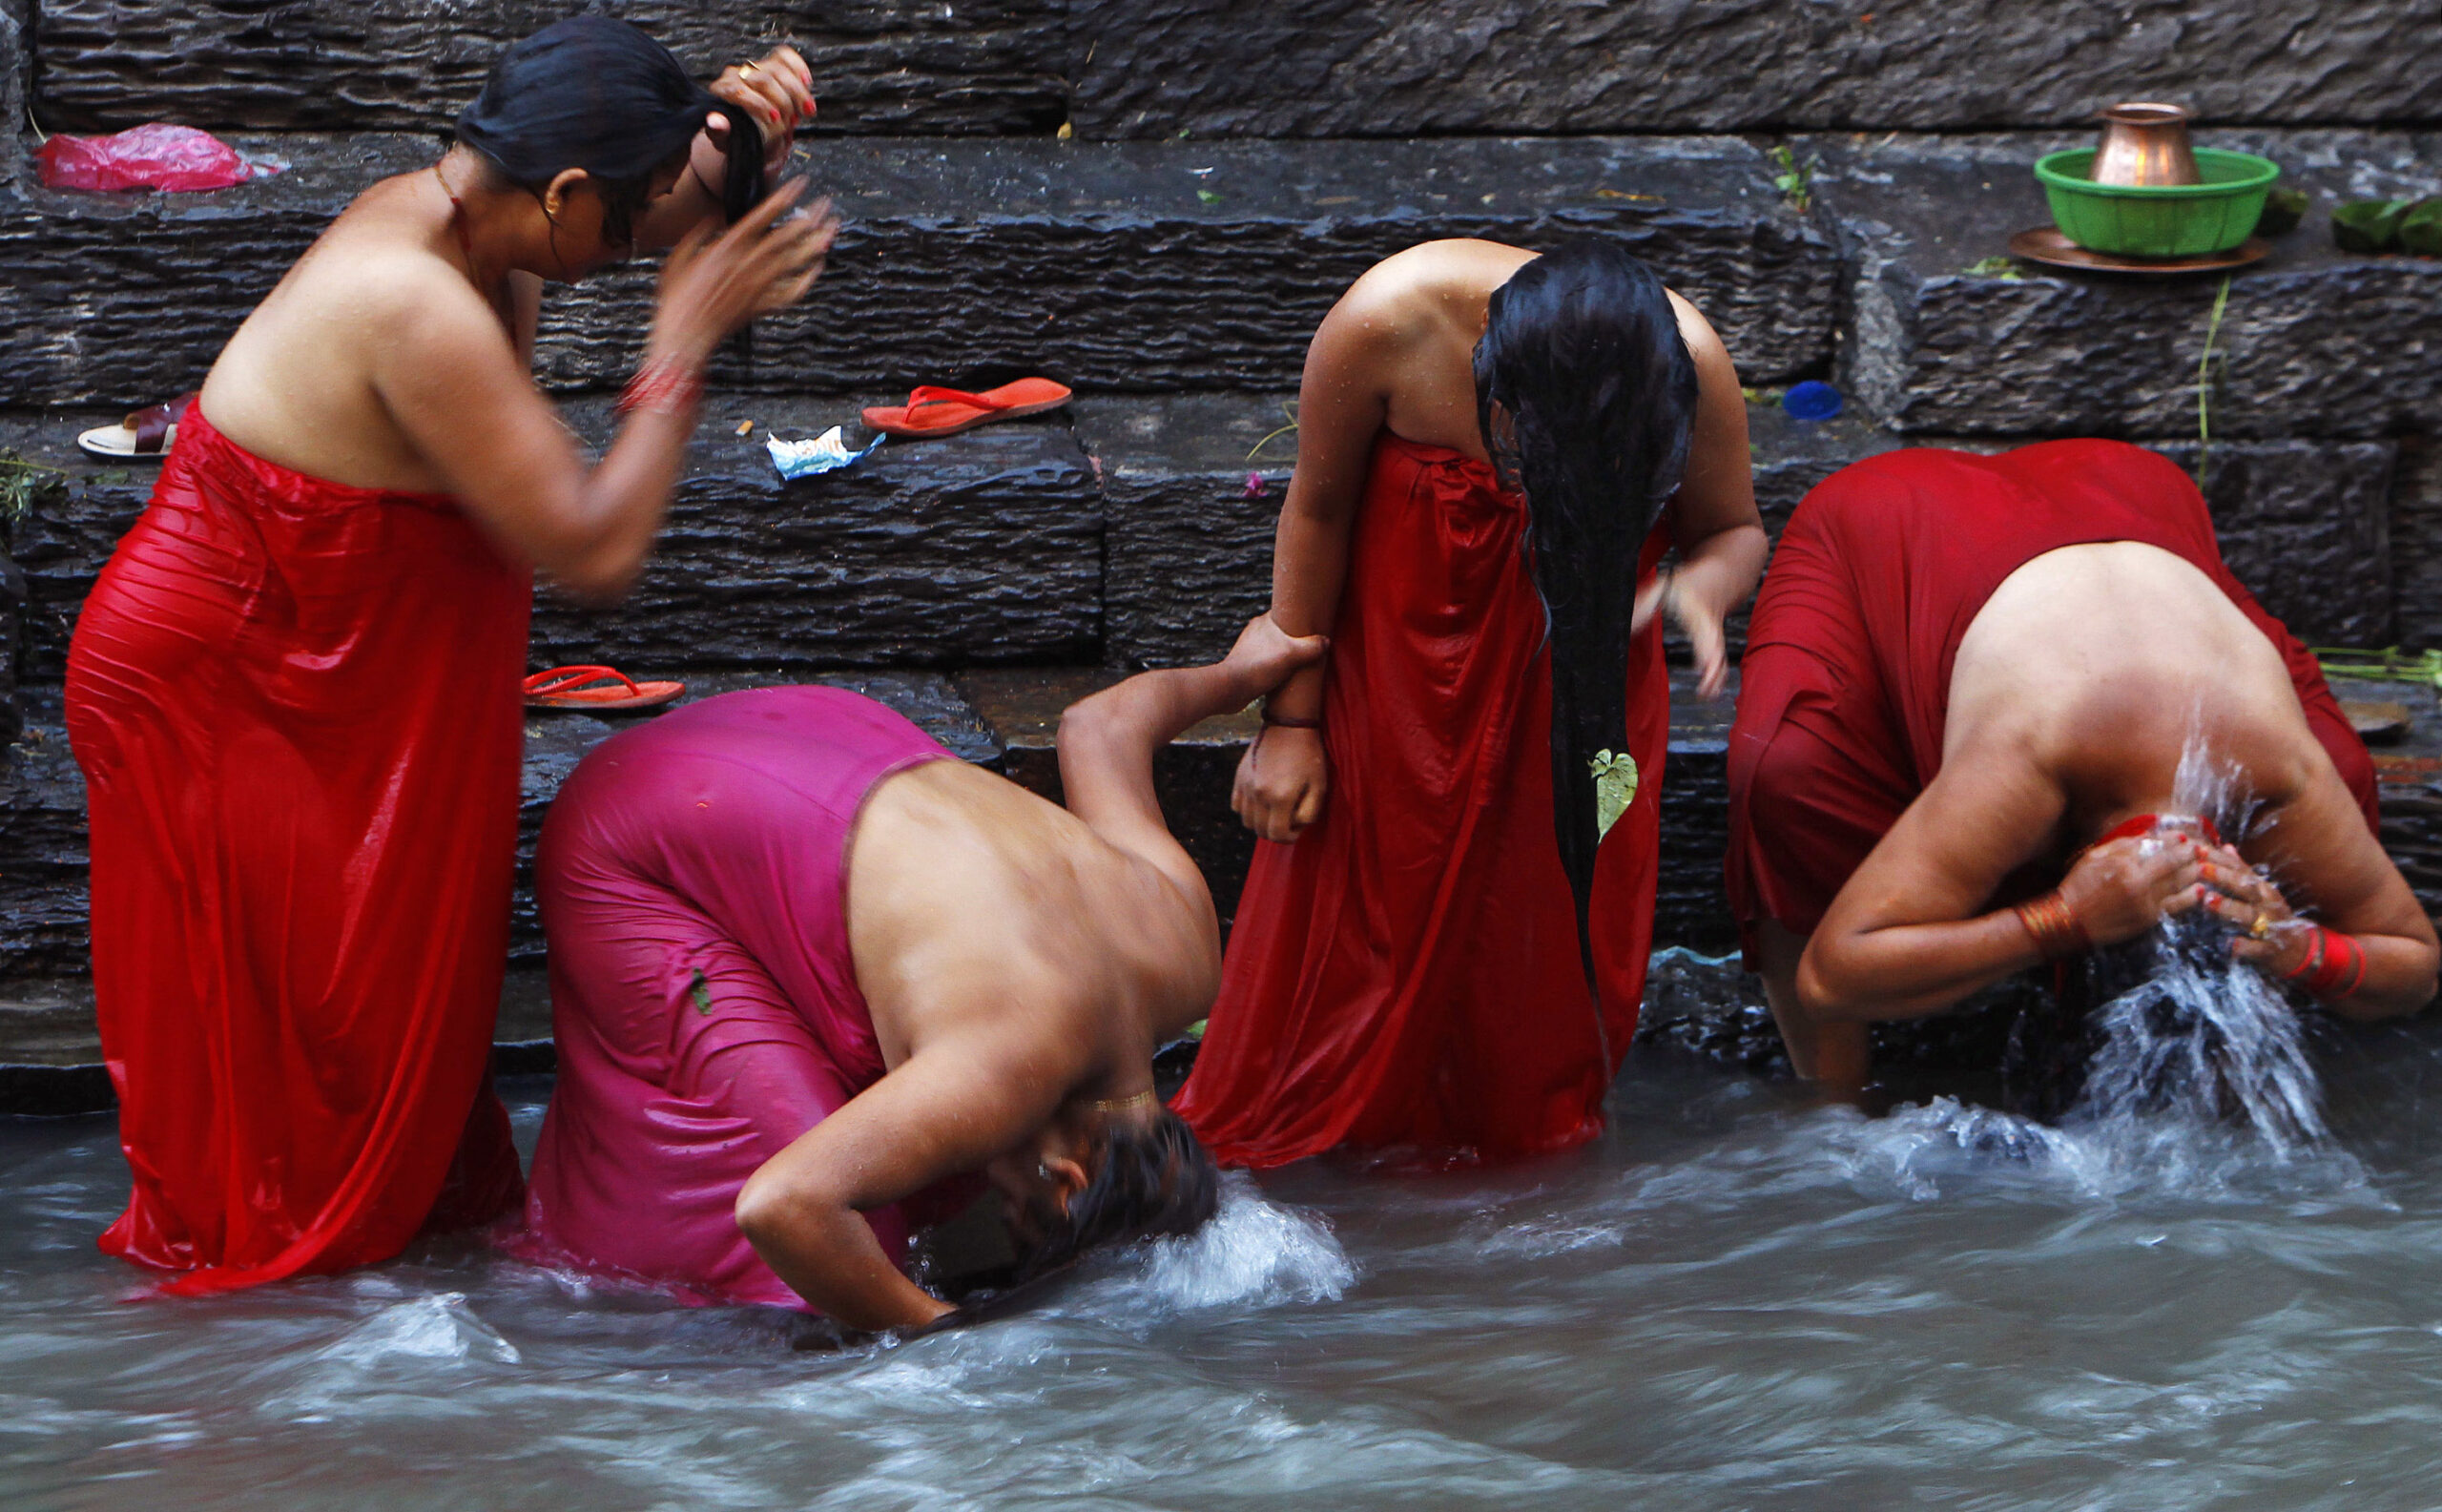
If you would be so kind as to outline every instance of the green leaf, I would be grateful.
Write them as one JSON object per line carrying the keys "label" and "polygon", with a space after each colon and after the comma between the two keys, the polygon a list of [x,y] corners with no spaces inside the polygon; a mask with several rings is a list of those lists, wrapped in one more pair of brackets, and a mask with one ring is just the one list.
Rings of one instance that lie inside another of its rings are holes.
{"label": "green leaf", "polygon": [[1207,204],[1216,204],[1221,202],[1223,197],[1216,192],[1207,189],[1198,189],[1196,193],[1198,199]]}
{"label": "green leaf", "polygon": [[68,492],[68,475],[64,470],[30,462],[13,449],[0,449],[0,518],[11,523],[24,520],[39,509],[54,513],[65,509]]}
{"label": "green leaf", "polygon": [[696,969],[693,973],[689,992],[700,1014],[709,1015],[713,1012],[713,1002],[709,992],[706,975],[701,969]]}
{"label": "green leaf", "polygon": [[2275,187],[2267,193],[2266,204],[2252,234],[2259,237],[2275,238],[2296,229],[2308,206],[2308,197],[2305,191],[2292,187]]}
{"label": "green leaf", "polygon": [[2398,241],[2403,251],[2422,257],[2442,256],[2442,197],[2420,200],[2411,205],[2400,218],[2397,229]]}
{"label": "green leaf", "polygon": [[2387,200],[2355,200],[2337,206],[2331,213],[2334,240],[2342,251],[2371,255],[2397,249],[2400,224],[2411,207],[2410,201]]}

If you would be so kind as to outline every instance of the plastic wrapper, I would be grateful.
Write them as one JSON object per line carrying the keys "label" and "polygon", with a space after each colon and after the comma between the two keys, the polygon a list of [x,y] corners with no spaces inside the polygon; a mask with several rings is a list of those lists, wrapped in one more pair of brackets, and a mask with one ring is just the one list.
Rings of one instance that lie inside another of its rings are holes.
{"label": "plastic wrapper", "polygon": [[47,188],[99,192],[135,190],[199,191],[224,188],[279,171],[277,166],[250,161],[232,147],[210,134],[194,128],[155,122],[105,136],[52,135],[35,153],[41,181]]}
{"label": "plastic wrapper", "polygon": [[859,450],[850,451],[843,441],[843,426],[836,425],[817,438],[793,441],[767,435],[767,449],[782,479],[794,479],[846,467],[869,454],[885,439],[878,436]]}

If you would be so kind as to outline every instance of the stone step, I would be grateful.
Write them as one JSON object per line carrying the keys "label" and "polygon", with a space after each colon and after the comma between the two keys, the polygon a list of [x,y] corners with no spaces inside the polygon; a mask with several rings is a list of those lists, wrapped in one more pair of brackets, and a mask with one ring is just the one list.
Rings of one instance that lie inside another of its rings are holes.
{"label": "stone step", "polygon": [[[532,629],[535,665],[607,660],[622,666],[939,665],[1018,660],[1092,660],[1100,654],[1103,583],[1101,502],[1087,462],[1061,416],[1004,423],[944,441],[890,443],[848,470],[783,483],[764,447],[768,433],[817,433],[841,422],[859,430],[859,401],[719,395],[707,404],[683,483],[647,574],[619,610],[585,612],[543,593]],[[27,576],[31,603],[23,666],[31,679],[60,679],[75,610],[119,537],[143,508],[159,465],[98,463],[74,448],[78,430],[118,418],[98,410],[0,417],[0,445],[67,473],[71,487],[65,511],[44,511],[8,527],[11,551]],[[570,427],[598,446],[611,432],[608,400],[575,399],[562,407]]]}
{"label": "stone step", "polygon": [[[1124,667],[1186,664],[1216,657],[1269,598],[1271,537],[1295,447],[1293,395],[1082,396],[1068,410],[929,442],[891,442],[849,470],[781,483],[762,438],[856,424],[859,401],[722,394],[708,405],[669,525],[636,593],[615,611],[581,611],[543,594],[534,623],[534,663],[607,661],[625,667],[903,667],[1107,661]],[[2390,441],[2231,441],[2213,447],[2207,491],[2227,560],[2268,608],[2312,644],[2382,646],[2411,624],[2442,626],[2442,609],[2417,607],[2394,625],[2391,550],[2442,539],[2442,493],[2427,453],[2395,469]],[[115,417],[78,411],[0,417],[0,445],[64,471],[72,484],[64,511],[44,510],[7,528],[31,599],[20,669],[32,681],[58,681],[75,609],[118,537],[140,511],[158,466],[100,464],[73,449],[76,430]],[[1802,425],[1770,403],[1749,410],[1758,499],[1774,530],[1806,491],[1840,466],[1902,442],[1853,418]],[[563,406],[572,428],[598,445],[610,430],[607,401],[578,398]],[[2400,592],[2414,607],[2432,595],[2403,560]],[[2153,444],[2183,466],[2194,466],[2194,443]],[[1994,449],[1992,438],[1927,438],[1924,443]]]}
{"label": "stone step", "polygon": [[2132,7],[2116,0],[2007,0],[1977,7],[1969,25],[1950,6],[1881,3],[1709,6],[1591,5],[1573,0],[1137,0],[1080,10],[1096,50],[1076,81],[1075,124],[1082,135],[1400,135],[1448,133],[1755,129],[1792,126],[1920,130],[2084,124],[2111,99],[2176,99],[2217,120],[2323,122],[2430,121],[2442,114],[2442,32],[2414,9],[2381,0],[2255,0],[2247,5]]}
{"label": "stone step", "polygon": [[[1269,602],[1272,532],[1293,457],[1293,395],[1084,397],[1074,404],[1076,433],[1101,477],[1107,529],[1105,598],[1107,656],[1127,666],[1181,665],[1224,653],[1241,625]],[[2385,441],[2226,441],[2212,446],[2205,492],[2231,569],[2273,612],[2311,644],[2374,646],[2393,640],[2390,554],[2394,444]],[[1992,451],[2009,443],[1979,437],[1896,437],[1850,415],[1821,425],[1794,422],[1775,404],[1751,404],[1749,414],[1757,498],[1768,528],[1776,532],[1805,493],[1842,466],[1906,443]],[[2442,488],[2403,496],[2403,509],[2432,497],[2423,538],[2442,539]],[[2198,455],[2193,440],[2146,443],[2192,471]],[[1733,652],[1743,646],[1744,611],[1732,623]],[[2403,480],[2421,488],[2423,470]]]}
{"label": "stone step", "polygon": [[[1294,384],[1313,328],[1349,281],[1379,257],[1432,237],[1483,236],[1543,246],[1587,231],[1622,236],[1711,315],[1750,383],[1777,382],[1829,362],[1843,275],[1830,235],[1783,201],[1761,151],[1736,138],[1583,137],[1538,140],[1093,143],[1049,140],[818,139],[801,148],[815,184],[834,196],[847,222],[824,280],[803,304],[757,325],[750,355],[725,354],[714,378],[740,390],[844,394],[1039,372],[1085,387],[1128,390],[1264,388]],[[96,197],[23,187],[0,196],[0,323],[17,334],[0,352],[0,388],[13,404],[125,407],[196,385],[237,323],[353,194],[374,179],[432,161],[429,138],[373,134],[234,138],[292,164],[289,172],[220,192]],[[640,266],[609,273],[547,298],[536,365],[546,383],[564,389],[616,388],[631,369],[648,324],[652,271]]]}
{"label": "stone step", "polygon": [[[2020,231],[2052,222],[2031,166],[2043,152],[2092,142],[2085,134],[1811,138],[1796,144],[1800,159],[1820,159],[1812,179],[1821,207],[1838,222],[1853,261],[1852,329],[1845,334],[1841,364],[1846,388],[1896,428],[1911,434],[2195,436],[2198,383],[2219,278],[2141,278],[2020,266],[2015,280],[1971,271]],[[2266,155],[2314,201],[2306,220],[2260,263],[2234,273],[2215,344],[2211,427],[2215,438],[2343,437],[2433,431],[2442,420],[2442,260],[2341,254],[2331,241],[2328,209],[2345,198],[2442,195],[2442,134],[2301,130],[2201,132],[2199,142]]]}
{"label": "stone step", "polygon": [[[554,0],[291,0],[273,10],[197,0],[42,0],[35,34],[36,108],[49,130],[114,130],[155,119],[217,129],[445,130],[475,94],[503,48],[579,8]],[[900,133],[1050,134],[1066,115],[1065,5],[1055,0],[870,0],[777,6],[755,0],[616,0],[590,7],[630,18],[669,45],[699,78],[769,47],[776,34],[794,42],[814,70],[820,130]]]}
{"label": "stone step", "polygon": [[[84,965],[82,796],[53,709],[39,711],[29,739],[0,755],[0,788],[11,824],[0,833],[0,940],[21,940],[28,898],[48,891],[51,949],[0,954],[0,1114],[77,1112],[108,1106]],[[1061,794],[1052,740],[1060,709],[1121,675],[1106,669],[1011,669],[957,673],[718,674],[691,676],[691,698],[769,682],[814,680],[853,687],[900,710],[962,757],[989,765],[1055,801]],[[1727,838],[1726,739],[1732,702],[1695,700],[1683,683],[1674,692],[1671,739],[1662,785],[1663,831],[1654,946],[1715,957],[1737,948],[1719,867]],[[549,1007],[529,878],[533,840],[551,796],[586,752],[621,727],[611,720],[577,715],[533,715],[528,721],[514,939],[497,1034],[497,1061],[506,1071],[549,1069]],[[1210,880],[1226,929],[1255,844],[1228,812],[1229,783],[1256,722],[1245,713],[1205,721],[1157,759],[1156,784],[1171,824]],[[2406,739],[2376,751],[2384,784],[2384,841],[2429,910],[2442,911],[2442,716],[2431,687],[2391,683],[2338,683],[2343,698],[2407,702],[2416,713]],[[1657,976],[1649,1032],[1728,1059],[1771,1057],[1767,1024],[1734,1003],[1753,995],[1716,981],[1691,1000],[1675,965]],[[48,845],[30,871],[26,847]],[[1927,1055],[1939,1061],[1945,1027]]]}
{"label": "stone step", "polygon": [[[2121,0],[2008,0],[1979,9],[1972,28],[1940,6],[1874,4],[1686,8],[1516,0],[1492,10],[1470,0],[1156,0],[1090,5],[1061,0],[853,0],[850,4],[615,0],[604,8],[652,30],[703,74],[774,34],[793,39],[814,66],[825,130],[909,132],[1047,132],[1068,115],[1083,136],[1359,135],[1735,130],[1788,126],[1926,129],[2081,124],[2112,98],[2179,98],[2212,119],[2314,122],[2430,121],[2442,114],[2442,45],[2429,12],[2390,0],[2288,0],[2132,11]],[[271,11],[194,0],[43,0],[36,46],[43,121],[56,129],[100,129],[159,118],[213,127],[438,129],[470,97],[499,49],[568,10],[529,0],[296,0]]]}

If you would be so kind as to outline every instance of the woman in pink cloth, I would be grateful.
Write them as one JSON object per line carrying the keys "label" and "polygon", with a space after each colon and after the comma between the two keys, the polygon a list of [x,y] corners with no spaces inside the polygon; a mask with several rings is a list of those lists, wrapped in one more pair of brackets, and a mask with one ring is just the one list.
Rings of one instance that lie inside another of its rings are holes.
{"label": "woman in pink cloth", "polygon": [[724,1300],[815,1308],[860,1329],[924,1325],[950,1311],[900,1274],[908,1198],[947,1178],[983,1169],[1005,1197],[1014,1236],[1038,1271],[1100,1241],[1194,1228],[1216,1203],[1211,1166],[1182,1123],[1153,1102],[1152,1052],[1209,1008],[1219,968],[1218,926],[1201,876],[1164,824],[1151,786],[1152,755],[1194,720],[1243,705],[1321,652],[1257,619],[1223,665],[1144,673],[1068,711],[1059,735],[1066,811],[949,755],[900,715],[848,691],[815,687],[754,690],[694,704],[601,745],[564,785],[545,828],[537,877],[549,948],[560,1074],[532,1172],[528,1217],[539,1253]]}

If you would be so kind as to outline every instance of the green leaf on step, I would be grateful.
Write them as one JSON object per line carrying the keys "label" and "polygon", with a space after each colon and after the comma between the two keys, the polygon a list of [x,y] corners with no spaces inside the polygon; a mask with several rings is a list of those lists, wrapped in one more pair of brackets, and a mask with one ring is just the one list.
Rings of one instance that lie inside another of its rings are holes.
{"label": "green leaf on step", "polygon": [[2259,237],[2275,238],[2295,230],[2310,202],[2305,191],[2292,187],[2275,187],[2267,193],[2266,204],[2252,234]]}
{"label": "green leaf on step", "polygon": [[1213,191],[1206,189],[1198,189],[1196,193],[1199,199],[1206,204],[1216,204],[1221,202],[1222,196]]}
{"label": "green leaf on step", "polygon": [[2401,251],[2424,257],[2442,256],[2442,198],[2426,198],[2413,203],[2399,219],[2397,234]]}
{"label": "green leaf on step", "polygon": [[11,523],[24,520],[39,509],[55,512],[65,508],[68,491],[68,475],[64,470],[27,461],[15,450],[0,449],[0,518]]}
{"label": "green leaf on step", "polygon": [[2339,205],[2330,213],[2334,240],[2342,251],[2370,254],[2397,250],[2400,224],[2411,207],[2410,201],[2383,199],[2351,201]]}
{"label": "green leaf on step", "polygon": [[2014,259],[2006,256],[1996,255],[1987,257],[1966,266],[1962,272],[1970,276],[2010,281],[2022,281],[2022,271]]}

